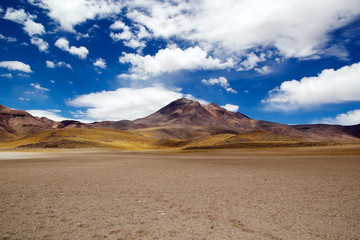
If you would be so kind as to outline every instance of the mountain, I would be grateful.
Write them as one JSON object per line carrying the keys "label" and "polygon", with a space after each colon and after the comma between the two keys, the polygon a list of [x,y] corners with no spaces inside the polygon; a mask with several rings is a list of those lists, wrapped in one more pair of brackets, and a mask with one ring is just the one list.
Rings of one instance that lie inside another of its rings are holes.
{"label": "mountain", "polygon": [[43,117],[41,118],[35,117],[28,113],[24,111],[20,110],[16,110],[8,108],[0,104],[0,128],[1,140],[13,139],[19,137],[38,132],[45,129],[54,128],[58,127],[58,123],[47,118]]}
{"label": "mountain", "polygon": [[[172,102],[149,116],[131,121],[127,120],[115,121],[105,121],[88,124],[72,120],[56,122],[46,118],[35,117],[24,111],[11,109],[0,105],[0,132],[2,141],[24,137],[24,141],[13,142],[15,147],[21,145],[30,146],[52,146],[56,147],[67,146],[93,147],[98,146],[126,146],[126,135],[132,143],[131,146],[151,146],[156,149],[165,147],[200,148],[212,148],[254,146],[290,146],[307,144],[332,143],[344,142],[351,143],[360,143],[360,125],[348,126],[319,124],[289,125],[253,119],[243,114],[230,112],[214,103],[204,105],[192,100],[182,98]],[[121,136],[121,141],[115,137],[108,139],[100,133],[110,134],[111,129],[117,131],[117,136]]]}
{"label": "mountain", "polygon": [[167,132],[177,138],[192,138],[204,135],[214,135],[224,133],[231,133],[235,134],[247,132],[250,129],[256,124],[257,120],[254,120],[240,113],[233,113],[221,107],[214,103],[207,105],[203,105],[196,101],[189,100],[185,98],[181,98],[171,103],[152,114],[144,118],[133,121],[133,125],[131,126],[133,129],[156,128],[158,131]]}
{"label": "mountain", "polygon": [[146,117],[132,121],[122,121],[93,123],[93,127],[107,127],[124,130],[128,129],[135,130],[144,134],[159,137],[183,139],[189,139],[207,136],[207,135],[228,134],[240,134],[263,131],[286,137],[295,141],[316,142],[358,142],[360,137],[360,125],[346,127],[337,125],[289,125],[260,120],[252,119],[243,114],[230,112],[214,103],[207,105],[203,105],[196,101],[182,98],[172,102],[154,113]]}

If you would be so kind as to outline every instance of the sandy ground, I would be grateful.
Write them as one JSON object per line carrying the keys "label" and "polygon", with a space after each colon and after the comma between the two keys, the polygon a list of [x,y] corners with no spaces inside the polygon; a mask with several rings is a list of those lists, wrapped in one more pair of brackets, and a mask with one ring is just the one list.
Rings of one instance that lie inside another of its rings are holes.
{"label": "sandy ground", "polygon": [[80,151],[70,152],[32,153],[0,152],[0,238],[7,239],[268,239],[360,239],[360,149],[348,148],[307,148],[266,150],[241,150],[186,153],[126,153],[105,151],[93,152]]}

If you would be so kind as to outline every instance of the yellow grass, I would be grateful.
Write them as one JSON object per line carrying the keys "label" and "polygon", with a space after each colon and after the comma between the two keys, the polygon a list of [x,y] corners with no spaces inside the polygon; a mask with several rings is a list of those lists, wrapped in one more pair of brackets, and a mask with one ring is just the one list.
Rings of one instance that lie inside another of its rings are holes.
{"label": "yellow grass", "polygon": [[257,131],[239,135],[235,134],[225,134],[209,135],[203,136],[204,132],[201,132],[196,129],[191,129],[184,135],[189,134],[197,137],[191,138],[179,138],[169,137],[172,130],[181,133],[181,128],[151,128],[132,131],[118,130],[107,128],[66,128],[64,129],[52,129],[29,135],[25,137],[9,142],[0,142],[0,149],[17,149],[22,150],[33,149],[58,149],[69,148],[73,149],[78,148],[93,148],[114,149],[134,151],[163,150],[167,150],[175,151],[183,149],[187,150],[206,149],[252,148],[275,147],[297,147],[334,145],[331,143],[315,143],[295,141],[288,137],[264,131]]}
{"label": "yellow grass", "polygon": [[[150,138],[133,132],[103,128],[71,128],[67,129],[56,129],[48,130],[21,138],[11,142],[4,143],[0,143],[0,148],[14,148],[30,144],[47,143],[58,143],[56,144],[66,143],[65,148],[71,147],[69,148],[75,147],[76,149],[78,143],[83,147],[90,147],[113,148],[131,150],[143,150],[152,149],[158,140]],[[73,142],[74,146],[70,146]],[[63,146],[59,146],[60,149]]]}

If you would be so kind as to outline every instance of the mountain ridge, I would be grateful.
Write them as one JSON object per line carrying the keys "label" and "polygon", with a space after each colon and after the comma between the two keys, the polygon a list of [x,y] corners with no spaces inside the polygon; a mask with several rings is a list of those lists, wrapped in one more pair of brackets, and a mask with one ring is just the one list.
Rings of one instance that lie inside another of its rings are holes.
{"label": "mountain ridge", "polygon": [[[208,144],[213,141],[212,145],[227,145],[232,146],[240,143],[259,142],[306,142],[329,143],[333,142],[346,143],[360,143],[360,124],[349,126],[318,124],[311,124],[289,125],[261,120],[253,119],[239,112],[234,113],[227,110],[214,103],[206,105],[201,104],[196,101],[182,98],[172,102],[155,112],[145,117],[134,120],[109,121],[105,121],[90,123],[84,123],[73,120],[67,120],[58,122],[45,118],[35,117],[23,110],[16,110],[0,105],[0,133],[1,137],[0,141],[10,141],[40,133],[45,130],[56,129],[66,131],[66,129],[99,129],[104,128],[128,132],[143,136],[147,139],[152,139],[161,146],[167,145],[176,146],[191,144]],[[34,146],[50,146],[45,143]],[[51,138],[47,137],[44,141]]]}

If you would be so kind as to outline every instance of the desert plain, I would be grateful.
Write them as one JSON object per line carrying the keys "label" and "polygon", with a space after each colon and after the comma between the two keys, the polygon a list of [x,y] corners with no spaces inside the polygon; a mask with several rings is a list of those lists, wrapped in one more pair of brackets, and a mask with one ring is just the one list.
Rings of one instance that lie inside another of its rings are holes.
{"label": "desert plain", "polygon": [[360,145],[344,146],[248,149],[176,152],[129,152],[110,150],[62,150],[22,152],[8,151],[0,151],[0,239],[353,239],[360,239]]}

